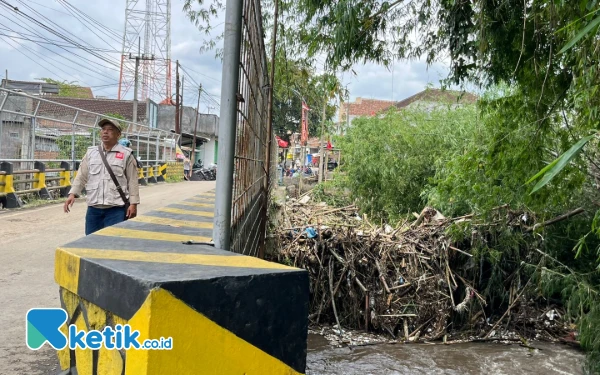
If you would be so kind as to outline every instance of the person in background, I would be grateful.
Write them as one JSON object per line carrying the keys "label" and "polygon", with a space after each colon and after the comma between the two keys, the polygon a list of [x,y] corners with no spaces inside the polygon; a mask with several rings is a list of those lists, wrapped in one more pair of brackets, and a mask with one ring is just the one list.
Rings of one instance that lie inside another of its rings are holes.
{"label": "person in background", "polygon": [[[130,141],[126,138],[122,138],[117,142],[120,144],[125,147],[130,148],[131,148],[131,141]],[[139,157],[135,158],[137,168],[140,169],[143,167],[140,160],[142,159],[138,156]]]}
{"label": "person in background", "polygon": [[190,178],[190,166],[191,162],[189,158],[187,157],[186,157],[183,164],[184,166],[184,176],[185,180],[189,180]]}

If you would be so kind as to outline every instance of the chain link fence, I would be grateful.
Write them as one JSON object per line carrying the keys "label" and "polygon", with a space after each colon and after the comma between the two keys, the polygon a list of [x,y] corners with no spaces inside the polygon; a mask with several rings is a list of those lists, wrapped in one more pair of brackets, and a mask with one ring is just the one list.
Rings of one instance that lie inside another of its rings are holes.
{"label": "chain link fence", "polygon": [[[170,132],[149,127],[112,116],[110,113],[96,113],[73,107],[60,103],[53,102],[51,96],[40,97],[0,88],[0,160],[12,163],[15,170],[33,170],[35,161],[46,163],[46,168],[59,168],[62,162],[68,162],[72,179],[77,167],[89,147],[100,144],[100,130],[97,124],[102,118],[111,118],[119,120],[125,129],[121,136],[131,141],[131,149],[142,165],[154,165],[175,160],[178,135]],[[31,179],[31,175],[23,174],[15,182]],[[32,185],[28,183],[19,185],[21,189],[31,189]],[[57,173],[49,173],[48,178],[56,177]]]}
{"label": "chain link fence", "polygon": [[[52,101],[52,97],[38,97],[0,88],[0,160],[70,160],[72,170],[76,162],[81,160],[88,147],[98,145],[100,141],[98,123],[101,118],[115,118],[111,113],[95,113]],[[122,119],[116,118],[124,126],[123,137],[131,141],[131,147],[136,157],[143,163],[154,163],[175,160],[177,134],[135,123]],[[24,165],[14,165],[18,169],[30,168]],[[16,164],[29,163],[24,161]]]}

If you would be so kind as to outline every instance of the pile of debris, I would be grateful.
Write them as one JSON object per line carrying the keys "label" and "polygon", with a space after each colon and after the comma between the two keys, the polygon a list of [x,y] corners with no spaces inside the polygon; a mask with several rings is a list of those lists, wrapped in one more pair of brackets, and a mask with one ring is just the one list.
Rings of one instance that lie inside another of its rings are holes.
{"label": "pile of debris", "polygon": [[[515,333],[519,326],[528,329],[526,338],[551,340],[567,334],[566,325],[560,320],[561,312],[557,307],[544,312],[532,307],[523,293],[525,287],[512,297],[509,307],[504,314],[497,314],[493,319],[485,313],[487,301],[473,286],[473,282],[465,279],[450,265],[463,264],[474,256],[467,250],[454,246],[445,231],[453,224],[473,219],[471,215],[449,219],[433,208],[426,208],[411,222],[405,221],[396,226],[374,224],[353,205],[333,208],[322,202],[311,202],[310,192],[297,199],[290,199],[283,207],[283,221],[273,235],[278,241],[276,252],[268,255],[270,260],[306,269],[310,279],[310,320],[313,325],[331,324],[340,337],[350,328],[389,334],[393,340],[412,342],[438,340],[480,340],[503,339],[516,341],[521,339],[521,332]],[[457,320],[463,322],[459,330],[452,322]]]}

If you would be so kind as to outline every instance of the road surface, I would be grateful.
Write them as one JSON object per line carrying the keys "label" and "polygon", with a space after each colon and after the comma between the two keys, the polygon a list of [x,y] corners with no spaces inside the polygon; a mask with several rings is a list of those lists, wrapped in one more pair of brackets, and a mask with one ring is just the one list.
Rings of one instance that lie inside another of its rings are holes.
{"label": "road surface", "polygon": [[[70,214],[64,214],[62,204],[55,204],[38,208],[12,211],[0,210],[0,374],[47,375],[54,375],[60,372],[54,350],[47,345],[38,351],[29,350],[26,346],[25,335],[25,319],[28,309],[36,307],[60,307],[58,288],[54,281],[54,252],[56,248],[84,236],[85,200],[79,199],[74,204]],[[166,205],[175,197],[179,201],[215,188],[215,182],[183,182],[147,186],[139,188],[141,203],[138,207],[138,215]]]}

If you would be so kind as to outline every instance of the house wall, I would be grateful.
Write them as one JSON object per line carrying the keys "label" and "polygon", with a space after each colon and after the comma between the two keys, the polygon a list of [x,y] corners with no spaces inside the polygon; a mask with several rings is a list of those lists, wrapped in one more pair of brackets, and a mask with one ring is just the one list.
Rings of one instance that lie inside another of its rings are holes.
{"label": "house wall", "polygon": [[[181,131],[184,133],[193,134],[195,129],[195,122],[197,116],[197,126],[196,130],[197,136],[210,139],[207,143],[204,143],[198,147],[195,156],[196,160],[202,160],[203,165],[207,167],[216,162],[215,150],[218,139],[219,116],[210,114],[198,114],[194,107],[182,107],[183,112],[182,115]],[[157,125],[159,129],[170,131],[175,130],[175,107],[170,105],[160,105],[158,111],[158,118]]]}
{"label": "house wall", "polygon": [[[23,115],[4,112],[0,112],[0,159],[14,159],[19,158],[26,159],[31,158],[30,151],[32,141],[31,136],[31,119]],[[6,102],[3,109],[26,114],[31,112],[32,103],[28,98],[17,96],[12,96]]]}
{"label": "house wall", "polygon": [[[218,129],[219,119],[217,115],[205,114],[198,114],[198,120],[197,133],[208,138],[216,138],[218,135]],[[158,128],[167,131],[175,130],[175,107],[170,105],[159,105],[158,114]],[[182,132],[193,134],[194,132],[194,125],[197,113],[194,107],[182,107],[182,121],[181,128]]]}
{"label": "house wall", "polygon": [[215,157],[215,143],[216,141],[213,137],[210,141],[202,145],[203,149],[204,147],[203,159],[202,159],[205,166],[208,167],[212,164],[218,164]]}

